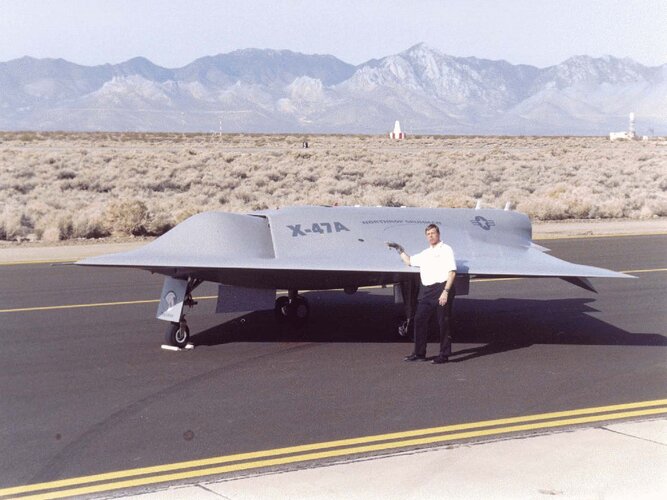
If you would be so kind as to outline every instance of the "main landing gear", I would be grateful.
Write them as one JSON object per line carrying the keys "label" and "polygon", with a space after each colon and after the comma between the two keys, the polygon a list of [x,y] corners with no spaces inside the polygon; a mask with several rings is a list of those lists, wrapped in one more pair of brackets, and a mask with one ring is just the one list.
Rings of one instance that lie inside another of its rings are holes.
{"label": "main landing gear", "polygon": [[298,294],[298,290],[289,290],[288,296],[281,296],[276,299],[274,310],[275,316],[278,322],[283,323],[289,323],[297,327],[303,326],[307,321],[309,317],[310,311],[309,305],[307,299],[303,296]]}
{"label": "main landing gear", "polygon": [[[165,343],[168,345],[180,348],[185,348],[189,342],[190,336],[190,331],[185,318],[185,308],[184,306],[180,316],[179,322],[170,322],[165,333]],[[199,302],[193,300],[192,293],[204,280],[189,278],[188,281],[183,305],[191,309]]]}

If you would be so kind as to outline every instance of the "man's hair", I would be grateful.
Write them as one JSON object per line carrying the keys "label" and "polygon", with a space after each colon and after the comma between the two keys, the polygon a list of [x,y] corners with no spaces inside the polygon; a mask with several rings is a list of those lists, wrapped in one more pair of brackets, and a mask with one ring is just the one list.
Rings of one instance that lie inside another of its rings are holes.
{"label": "man's hair", "polygon": [[439,227],[435,224],[430,224],[426,227],[425,232],[426,233],[431,229],[435,229],[439,235],[440,233]]}

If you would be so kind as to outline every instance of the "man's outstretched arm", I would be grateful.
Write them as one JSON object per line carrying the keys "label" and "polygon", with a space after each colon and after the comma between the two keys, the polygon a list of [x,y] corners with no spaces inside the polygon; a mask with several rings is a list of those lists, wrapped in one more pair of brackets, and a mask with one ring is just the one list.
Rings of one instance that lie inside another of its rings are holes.
{"label": "man's outstretched arm", "polygon": [[410,266],[410,256],[406,253],[404,248],[399,244],[394,242],[386,242],[387,246],[394,249],[398,251],[399,255],[403,261],[406,265]]}

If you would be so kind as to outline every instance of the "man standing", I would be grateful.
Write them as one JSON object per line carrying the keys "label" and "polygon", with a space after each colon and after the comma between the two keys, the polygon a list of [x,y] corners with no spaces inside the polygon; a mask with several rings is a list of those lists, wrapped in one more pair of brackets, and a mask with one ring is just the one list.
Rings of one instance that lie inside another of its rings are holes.
{"label": "man standing", "polygon": [[412,257],[407,254],[402,246],[396,243],[388,242],[388,246],[397,250],[404,263],[410,266],[420,267],[421,284],[419,292],[417,309],[415,315],[415,342],[414,351],[411,355],[404,357],[405,361],[425,361],[428,333],[428,325],[432,314],[436,311],[440,332],[440,353],[431,363],[436,364],[446,363],[451,353],[451,332],[452,310],[455,293],[454,285],[456,274],[456,265],[454,253],[451,247],[443,243],[440,239],[440,232],[438,226],[430,223],[426,228],[425,233],[430,247]]}

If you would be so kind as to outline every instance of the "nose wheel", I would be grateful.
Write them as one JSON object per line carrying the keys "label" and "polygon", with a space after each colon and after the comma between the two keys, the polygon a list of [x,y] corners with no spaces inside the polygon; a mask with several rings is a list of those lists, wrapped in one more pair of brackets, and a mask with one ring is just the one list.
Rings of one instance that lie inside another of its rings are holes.
{"label": "nose wheel", "polygon": [[282,296],[277,298],[275,304],[274,313],[277,320],[282,323],[289,323],[295,326],[303,326],[309,318],[310,310],[308,302],[306,298],[300,295],[295,291],[290,291],[288,296]]}
{"label": "nose wheel", "polygon": [[181,348],[185,348],[190,338],[190,332],[187,324],[184,320],[179,323],[171,322],[168,327],[165,334],[165,341],[167,345],[169,345]]}

